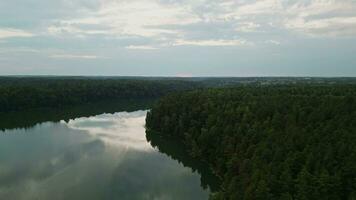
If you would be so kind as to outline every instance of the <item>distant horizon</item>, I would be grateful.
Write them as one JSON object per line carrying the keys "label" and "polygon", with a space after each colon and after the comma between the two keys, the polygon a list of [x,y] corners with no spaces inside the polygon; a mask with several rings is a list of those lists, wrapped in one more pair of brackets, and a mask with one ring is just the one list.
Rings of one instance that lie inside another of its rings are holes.
{"label": "distant horizon", "polygon": [[164,76],[156,75],[158,76],[142,75],[0,75],[0,77],[110,77],[117,78],[121,77],[126,78],[136,78],[134,77],[143,78],[183,78],[181,79],[188,78],[239,78],[356,78],[356,76],[273,76],[275,75],[267,76],[168,76]]}

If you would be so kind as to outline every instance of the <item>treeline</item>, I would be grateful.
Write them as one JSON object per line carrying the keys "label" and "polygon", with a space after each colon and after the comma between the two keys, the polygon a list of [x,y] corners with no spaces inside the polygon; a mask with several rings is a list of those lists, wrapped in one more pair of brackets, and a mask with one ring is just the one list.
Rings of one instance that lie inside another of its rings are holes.
{"label": "treeline", "polygon": [[173,80],[152,80],[130,79],[102,78],[65,77],[59,78],[52,77],[12,78],[0,78],[0,112],[17,111],[42,107],[53,108],[59,108],[65,106],[78,105],[103,101],[129,99],[156,98],[169,93],[176,91],[188,90],[199,87],[199,84],[187,81]]}
{"label": "treeline", "polygon": [[170,95],[161,99],[147,115],[146,124],[149,134],[155,134],[159,133],[162,137],[179,139],[184,143],[184,147],[176,148],[187,148],[192,156],[198,159],[205,160],[217,175],[221,177],[223,183],[219,192],[214,194],[211,199],[249,199],[253,200],[264,199],[276,199],[291,200],[318,199],[347,200],[356,199],[356,85],[309,86],[295,85],[293,86],[251,86],[227,89],[212,89],[193,91]]}
{"label": "treeline", "polygon": [[32,109],[21,111],[16,111],[0,113],[0,131],[8,129],[30,128],[39,123],[48,122],[59,122],[63,120],[67,122],[72,119],[75,119],[79,117],[88,117],[95,116],[100,114],[107,113],[124,112],[122,111],[130,112],[140,110],[146,110],[150,108],[155,101],[155,99],[133,99],[129,100],[102,101],[95,103],[90,103],[79,105],[69,106],[65,106],[58,108],[40,108]]}

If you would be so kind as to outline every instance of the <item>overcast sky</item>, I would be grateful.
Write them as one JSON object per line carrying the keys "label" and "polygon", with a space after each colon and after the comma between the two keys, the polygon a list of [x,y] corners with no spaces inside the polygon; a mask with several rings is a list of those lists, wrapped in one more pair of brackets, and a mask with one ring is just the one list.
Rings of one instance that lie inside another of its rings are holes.
{"label": "overcast sky", "polygon": [[0,0],[0,75],[138,75],[161,76],[356,76],[356,0],[199,0]]}

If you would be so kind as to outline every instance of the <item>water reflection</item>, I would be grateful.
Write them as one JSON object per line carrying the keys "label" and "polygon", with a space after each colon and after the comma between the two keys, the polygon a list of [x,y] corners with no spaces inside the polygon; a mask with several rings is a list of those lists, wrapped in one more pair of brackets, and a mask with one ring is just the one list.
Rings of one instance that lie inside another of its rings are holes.
{"label": "water reflection", "polygon": [[78,130],[85,131],[91,135],[101,139],[104,142],[111,145],[115,145],[121,148],[133,148],[139,150],[150,151],[154,150],[148,142],[143,134],[145,132],[144,123],[147,112],[145,111],[128,112],[123,112],[112,114],[104,114],[99,116],[86,118],[80,118],[75,120],[71,120],[67,123],[70,128],[74,130]]}
{"label": "water reflection", "polygon": [[192,170],[154,149],[146,140],[144,127],[146,111],[137,111],[135,112],[123,112],[112,114],[104,114],[93,117],[65,121],[44,123],[27,129],[18,129],[6,130],[0,133],[0,199],[20,200],[25,199],[49,199],[53,200],[60,199],[159,199],[207,199],[210,191],[200,187],[200,177],[198,173],[193,173]]}
{"label": "water reflection", "polygon": [[186,152],[184,147],[184,143],[179,140],[179,138],[167,138],[160,134],[152,131],[146,131],[146,139],[150,142],[152,146],[156,147],[160,152],[165,154],[171,158],[178,161],[187,167],[191,168],[193,172],[198,172],[201,176],[201,186],[206,189],[208,188],[212,191],[215,192],[220,189],[221,181],[217,176],[213,174],[207,163],[201,161],[193,158]]}
{"label": "water reflection", "polygon": [[122,111],[135,111],[141,109],[148,109],[156,99],[125,99],[120,101],[106,101],[90,104],[85,104],[78,106],[67,106],[56,109],[51,108],[49,109],[44,108],[19,112],[0,113],[0,130],[19,128],[30,128],[37,124],[50,121],[54,122],[58,122],[62,120],[67,121],[80,117],[86,117],[95,116],[104,113],[112,113]]}

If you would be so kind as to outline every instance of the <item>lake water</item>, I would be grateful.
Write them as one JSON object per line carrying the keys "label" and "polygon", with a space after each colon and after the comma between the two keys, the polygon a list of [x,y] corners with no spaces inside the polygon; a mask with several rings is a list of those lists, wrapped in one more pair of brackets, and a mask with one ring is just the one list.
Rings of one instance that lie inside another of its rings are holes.
{"label": "lake water", "polygon": [[167,154],[161,153],[157,148],[153,148],[146,138],[144,125],[147,111],[140,110],[132,112],[120,112],[112,114],[102,114],[91,117],[84,117],[65,121],[41,123],[27,128],[7,129],[0,132],[0,199],[15,200],[43,200],[49,200],[109,199],[132,200],[139,199],[172,200],[176,199],[190,200],[208,199],[210,189],[202,184],[200,174]]}

